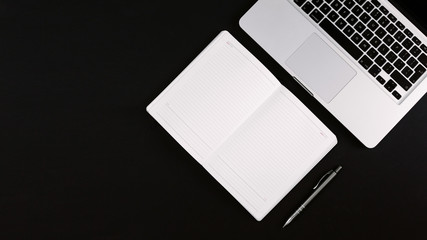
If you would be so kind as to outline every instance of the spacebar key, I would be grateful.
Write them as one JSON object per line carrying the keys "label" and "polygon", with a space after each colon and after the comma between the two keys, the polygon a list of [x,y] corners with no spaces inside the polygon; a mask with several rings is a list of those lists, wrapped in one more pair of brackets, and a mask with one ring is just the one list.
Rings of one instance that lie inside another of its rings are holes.
{"label": "spacebar key", "polygon": [[362,56],[363,52],[352,42],[335,26],[329,20],[325,18],[319,25],[324,30],[343,48],[356,60],[357,60]]}

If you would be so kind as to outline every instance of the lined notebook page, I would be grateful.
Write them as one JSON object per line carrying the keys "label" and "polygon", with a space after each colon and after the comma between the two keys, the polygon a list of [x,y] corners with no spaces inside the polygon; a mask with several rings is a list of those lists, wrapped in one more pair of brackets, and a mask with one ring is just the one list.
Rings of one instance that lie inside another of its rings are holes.
{"label": "lined notebook page", "polygon": [[245,49],[227,33],[222,35],[209,46],[208,50],[204,52],[173,82],[177,82],[171,91],[167,93],[168,97],[156,111],[160,118],[182,138],[199,156],[199,160],[205,158],[233,133],[236,128],[240,125],[270,96],[279,85],[276,79],[265,74],[253,60],[244,53]]}
{"label": "lined notebook page", "polygon": [[221,183],[259,220],[286,195],[336,143],[335,136],[327,129],[298,101],[285,89],[281,88],[258,109],[255,114],[230,137],[216,153],[208,163],[210,169]]}

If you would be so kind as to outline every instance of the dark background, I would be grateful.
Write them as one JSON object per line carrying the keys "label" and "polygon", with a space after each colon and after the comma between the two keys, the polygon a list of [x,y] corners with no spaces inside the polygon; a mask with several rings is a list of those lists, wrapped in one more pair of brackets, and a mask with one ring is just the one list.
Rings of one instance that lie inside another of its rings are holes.
{"label": "dark background", "polygon": [[[425,239],[427,208],[427,123],[427,97],[423,98],[375,149],[367,149],[329,113],[311,97],[238,26],[238,19],[256,2],[252,0],[215,1],[65,1],[61,3],[54,1],[0,1],[0,203],[0,239],[367,239]],[[197,55],[220,31],[226,29],[247,48],[289,89],[321,119],[338,136],[338,145],[259,223],[151,118],[145,108]],[[311,192],[312,188],[324,173],[337,165],[343,165],[342,171],[287,229],[280,229],[283,223]],[[420,5],[421,1],[405,1]],[[427,26],[425,17],[420,24]]]}

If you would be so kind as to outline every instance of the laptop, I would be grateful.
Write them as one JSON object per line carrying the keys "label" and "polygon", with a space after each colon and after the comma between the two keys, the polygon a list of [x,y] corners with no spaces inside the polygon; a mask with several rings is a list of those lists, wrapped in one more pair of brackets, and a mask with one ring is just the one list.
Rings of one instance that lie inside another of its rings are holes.
{"label": "laptop", "polygon": [[[383,0],[260,0],[244,14],[240,21],[240,26],[250,36],[285,69],[315,98],[367,147],[372,148],[378,144],[427,91],[426,71],[427,67],[427,38],[416,22],[414,14],[405,16],[406,10],[394,3]],[[408,0],[406,4],[422,4]]]}

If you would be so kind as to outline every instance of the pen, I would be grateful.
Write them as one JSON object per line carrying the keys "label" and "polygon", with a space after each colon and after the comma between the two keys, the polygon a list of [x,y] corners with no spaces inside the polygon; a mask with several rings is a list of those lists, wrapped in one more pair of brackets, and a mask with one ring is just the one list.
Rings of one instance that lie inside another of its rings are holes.
{"label": "pen", "polygon": [[[282,228],[283,228],[289,224],[297,215],[301,213],[303,209],[307,206],[320,191],[334,178],[341,169],[343,167],[339,166],[336,169],[328,171],[319,181],[313,189],[315,190],[309,197],[289,218],[283,226]],[[327,176],[328,176],[323,182],[321,181]]]}

